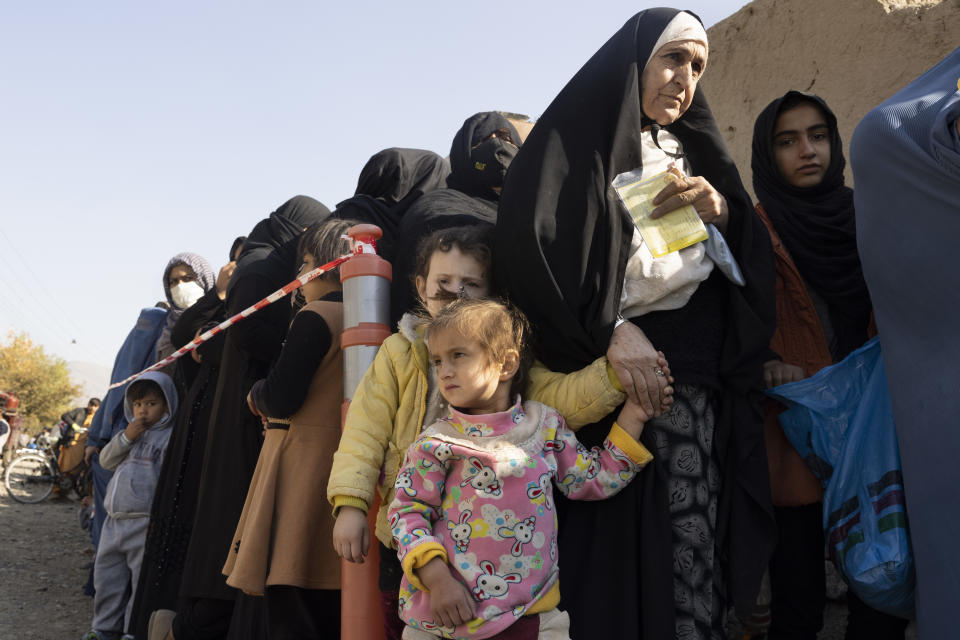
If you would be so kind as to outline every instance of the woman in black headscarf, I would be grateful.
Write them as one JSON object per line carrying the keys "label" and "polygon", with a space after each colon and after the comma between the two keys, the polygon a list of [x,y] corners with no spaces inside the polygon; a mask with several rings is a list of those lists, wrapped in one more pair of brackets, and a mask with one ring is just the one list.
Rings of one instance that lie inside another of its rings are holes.
{"label": "woman in black headscarf", "polygon": [[[853,190],[844,185],[845,161],[835,116],[821,97],[791,90],[766,106],[755,122],[752,150],[753,187],[759,200],[756,210],[768,229],[776,257],[777,329],[769,346],[779,356],[765,363],[766,384],[773,386],[802,379],[838,361],[863,344],[871,333],[872,308],[857,249]],[[822,490],[819,482],[785,436],[776,417],[784,407],[769,399],[764,429],[778,533],[777,546],[770,563],[771,615],[769,638],[815,639],[822,625],[826,597],[823,552]],[[871,609],[850,591],[848,595],[849,613],[846,640],[902,640],[908,621]]]}
{"label": "woman in black headscarf", "polygon": [[422,238],[435,231],[446,228],[479,224],[493,224],[496,220],[498,203],[505,175],[521,143],[520,135],[507,118],[497,112],[481,112],[467,119],[455,136],[451,147],[450,158],[451,173],[446,180],[448,189],[439,189],[423,196],[410,206],[400,222],[396,246],[408,249],[396,252],[393,264],[393,282],[391,300],[391,323],[395,324],[403,314],[415,308],[417,297],[409,277],[415,260],[414,249]]}
{"label": "woman in black headscarf", "polygon": [[433,152],[419,149],[388,148],[373,155],[362,169],[354,196],[337,204],[333,217],[378,225],[384,233],[377,243],[377,253],[387,261],[393,261],[396,236],[401,219],[409,207],[422,195],[446,186],[446,179],[450,172],[449,162]]}
{"label": "woman in black headscarf", "polygon": [[[186,556],[180,594],[184,600],[173,623],[174,636],[179,640],[226,637],[238,592],[227,585],[221,572],[245,499],[245,493],[256,465],[262,440],[262,426],[258,418],[249,412],[245,398],[254,381],[265,376],[281,348],[291,315],[291,305],[280,301],[264,308],[226,331],[216,389],[212,403],[193,528]],[[282,205],[266,219],[258,223],[248,236],[227,289],[225,304],[227,317],[240,312],[292,280],[297,272],[297,242],[305,227],[329,217],[330,211],[323,205],[310,197],[296,196]]]}
{"label": "woman in black headscarf", "polygon": [[[814,291],[818,308],[825,307],[833,336],[829,343],[831,355],[836,362],[865,343],[871,315],[871,305],[857,250],[853,190],[844,185],[845,162],[835,116],[822,99],[812,94],[791,91],[769,104],[757,118],[754,130],[752,164],[754,189],[759,202],[810,289]],[[819,116],[819,122],[810,122],[810,130],[777,129],[778,122],[786,112],[795,114],[805,109]],[[777,160],[802,147],[789,166]],[[813,146],[826,146],[818,155]]]}
{"label": "woman in black headscarf", "polygon": [[[562,503],[560,550],[563,605],[570,613],[574,638],[722,638],[728,596],[740,610],[751,611],[772,543],[773,525],[761,429],[762,371],[773,326],[773,269],[769,242],[745,192],[698,83],[706,65],[706,32],[693,14],[662,8],[639,12],[590,59],[545,111],[514,161],[504,187],[496,230],[495,265],[498,279],[535,326],[537,356],[554,370],[573,371],[605,352],[626,390],[653,414],[668,383],[656,365],[656,349],[665,352],[676,381],[675,402],[668,414],[650,420],[641,438],[655,459],[621,495],[598,503]],[[662,171],[675,161],[686,166],[688,176],[657,195],[653,216],[667,215],[682,204],[692,204],[711,231],[711,240],[655,259],[644,245],[611,184],[618,175],[641,168],[643,179]],[[591,425],[577,434],[586,443],[599,445],[609,425]],[[614,599],[597,584],[617,585]]]}
{"label": "woman in black headscarf", "polygon": [[378,199],[390,206],[396,205],[411,195],[414,199],[425,193],[444,186],[450,173],[450,165],[448,161],[432,151],[406,148],[388,148],[373,155],[364,166],[359,176],[355,195],[364,195]]}

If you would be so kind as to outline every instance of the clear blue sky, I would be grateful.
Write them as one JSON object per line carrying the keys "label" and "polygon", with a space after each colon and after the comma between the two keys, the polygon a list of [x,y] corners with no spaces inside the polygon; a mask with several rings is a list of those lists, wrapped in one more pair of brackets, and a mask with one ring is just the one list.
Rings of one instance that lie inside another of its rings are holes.
{"label": "clear blue sky", "polygon": [[[161,275],[168,259],[182,250],[200,253],[217,269],[225,262],[230,243],[292,195],[307,194],[332,207],[353,193],[360,168],[374,152],[390,146],[419,147],[447,155],[452,137],[465,118],[479,111],[500,109],[538,116],[577,69],[635,12],[648,6],[629,2],[304,2],[70,1],[5,3],[0,10],[0,79],[0,334],[22,330],[59,357],[108,365],[141,309],[163,298]],[[745,0],[688,0],[684,6],[698,13],[709,26],[741,8]]]}

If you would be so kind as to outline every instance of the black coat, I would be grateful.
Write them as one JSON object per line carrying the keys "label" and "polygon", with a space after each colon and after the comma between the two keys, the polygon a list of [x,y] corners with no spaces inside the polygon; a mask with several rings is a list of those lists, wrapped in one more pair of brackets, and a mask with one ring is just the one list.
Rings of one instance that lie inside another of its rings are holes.
{"label": "black coat", "polygon": [[[225,336],[222,332],[196,349],[202,358],[199,365],[188,355],[178,360],[178,368],[189,361],[190,368],[195,370],[192,383],[181,401],[163,463],[154,498],[133,611],[132,629],[135,636],[146,637],[149,617],[157,609],[177,609],[180,586],[193,524],[207,435],[207,429],[219,372],[220,359]],[[198,329],[206,330],[225,319],[226,311],[214,288],[183,312],[170,334],[174,348],[180,348],[192,340]]]}
{"label": "black coat", "polygon": [[61,421],[65,422],[68,425],[76,424],[82,426],[86,419],[87,413],[85,407],[79,407],[66,412],[61,415]]}
{"label": "black coat", "polygon": [[[290,301],[284,297],[226,330],[219,377],[213,401],[198,493],[196,514],[186,559],[181,589],[181,596],[232,600],[238,592],[227,585],[221,572],[245,499],[262,443],[262,423],[247,407],[246,396],[255,381],[266,376],[270,366],[279,353],[291,316]],[[299,196],[283,205],[267,219],[258,224],[248,237],[228,288],[226,303],[228,317],[240,312],[291,281],[297,271],[297,241],[304,228],[329,216],[329,210],[317,201]]]}
{"label": "black coat", "polygon": [[[606,352],[617,316],[633,224],[610,184],[617,175],[641,166],[640,132],[645,123],[640,103],[642,71],[657,39],[678,11],[663,8],[644,11],[631,18],[580,70],[544,112],[511,165],[501,198],[495,237],[494,264],[499,283],[529,317],[535,330],[537,357],[556,371],[574,371]],[[724,476],[717,522],[717,544],[733,600],[741,609],[751,610],[773,543],[774,527],[762,430],[762,371],[774,325],[772,252],[766,231],[754,211],[699,87],[688,110],[674,123],[664,127],[680,140],[694,173],[705,177],[726,199],[731,213],[725,236],[745,275],[747,287],[737,287],[715,272],[684,308],[632,318],[673,361],[687,361],[672,370],[677,379],[703,384],[712,377],[717,393],[714,457]],[[564,606],[570,610],[574,638],[674,638],[673,565],[666,467],[657,458],[621,494],[595,503],[568,503],[560,531]],[[715,351],[707,362],[689,343],[706,329],[716,336]],[[583,428],[577,435],[588,445],[599,444],[609,431],[609,421]],[[657,450],[648,429],[641,440],[649,450]],[[596,586],[602,583],[617,586],[616,598]]]}

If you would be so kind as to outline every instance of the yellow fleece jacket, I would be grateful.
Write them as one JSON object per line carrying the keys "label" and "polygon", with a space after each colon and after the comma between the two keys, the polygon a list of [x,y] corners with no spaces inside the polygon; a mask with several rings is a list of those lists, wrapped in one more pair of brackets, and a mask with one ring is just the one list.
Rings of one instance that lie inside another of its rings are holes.
{"label": "yellow fleece jacket", "polygon": [[[341,506],[353,506],[368,511],[378,491],[382,501],[377,517],[375,535],[386,547],[395,548],[386,514],[393,495],[395,482],[407,449],[418,438],[425,417],[428,392],[429,356],[423,337],[423,326],[417,326],[409,314],[400,323],[401,331],[390,336],[381,346],[373,363],[362,379],[348,409],[338,450],[335,454],[328,484],[328,498],[337,512]],[[600,420],[624,402],[625,395],[603,356],[577,372],[566,374],[552,372],[538,362],[532,367],[525,397],[555,408],[573,430]]]}

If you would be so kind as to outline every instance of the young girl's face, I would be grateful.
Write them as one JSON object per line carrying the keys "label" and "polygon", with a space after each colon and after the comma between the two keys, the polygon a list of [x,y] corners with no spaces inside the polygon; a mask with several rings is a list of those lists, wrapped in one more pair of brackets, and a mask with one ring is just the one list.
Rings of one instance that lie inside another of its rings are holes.
{"label": "young girl's face", "polygon": [[[302,286],[301,290],[307,302],[317,301],[332,290],[340,289],[339,282],[321,276],[313,280]],[[301,267],[297,275],[302,276],[318,266],[314,257],[311,253],[307,252],[303,255]]]}
{"label": "young girl's face", "polygon": [[449,301],[435,299],[438,294],[445,292],[455,295],[462,295],[468,298],[481,298],[490,294],[487,265],[481,262],[471,255],[461,251],[456,245],[448,251],[435,251],[431,256],[426,277],[417,276],[416,281],[418,294],[423,304],[432,317],[442,309]]}
{"label": "young girl's face", "polygon": [[775,125],[773,138],[774,154],[778,170],[785,181],[794,187],[803,188],[815,187],[822,181],[831,162],[831,139],[830,130],[826,117],[820,108],[811,103],[803,103],[780,114]]}
{"label": "young girl's face", "polygon": [[511,404],[510,391],[510,381],[516,373],[518,360],[512,352],[503,363],[495,362],[487,351],[478,341],[450,327],[429,333],[429,347],[432,361],[436,369],[440,392],[450,405],[469,414],[493,413],[507,410]]}

